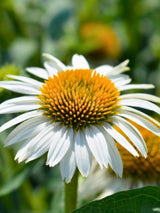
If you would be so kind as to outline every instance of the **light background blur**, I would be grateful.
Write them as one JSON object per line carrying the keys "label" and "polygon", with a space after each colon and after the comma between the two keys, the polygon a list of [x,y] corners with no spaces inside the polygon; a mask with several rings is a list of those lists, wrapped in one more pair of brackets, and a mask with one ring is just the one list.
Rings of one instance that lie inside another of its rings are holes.
{"label": "light background blur", "polygon": [[[14,74],[19,73],[25,75],[25,67],[34,66],[43,66],[43,62],[42,53],[46,52],[52,54],[57,57],[65,63],[70,63],[71,57],[74,53],[83,54],[93,67],[103,64],[107,64],[116,65],[126,59],[130,59],[130,64],[131,70],[129,74],[133,79],[133,83],[152,83],[157,87],[152,91],[148,91],[160,96],[160,0],[64,0],[0,0],[0,80],[6,79],[5,74],[9,73]],[[34,212],[43,213],[54,212],[60,213],[63,205],[62,194],[63,184],[61,180],[58,167],[53,169],[45,167],[45,156],[40,159],[26,165],[22,164],[18,165],[14,160],[15,151],[7,148],[3,148],[3,141],[8,132],[1,134],[0,157],[0,212],[11,213],[29,213]],[[0,95],[1,101],[17,95],[0,89]],[[0,116],[0,124],[11,117],[9,116]]]}

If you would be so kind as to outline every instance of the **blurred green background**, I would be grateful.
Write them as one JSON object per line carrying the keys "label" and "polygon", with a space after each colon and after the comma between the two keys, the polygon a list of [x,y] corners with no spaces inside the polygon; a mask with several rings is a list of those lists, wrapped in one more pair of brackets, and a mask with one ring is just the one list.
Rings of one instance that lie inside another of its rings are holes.
{"label": "blurred green background", "polygon": [[[24,71],[25,67],[34,66],[43,66],[42,53],[46,52],[52,54],[57,57],[65,63],[70,63],[71,57],[74,53],[83,54],[93,67],[103,64],[107,64],[116,65],[126,59],[131,60],[129,65],[131,68],[130,75],[135,83],[153,83],[157,88],[151,92],[160,96],[160,0],[158,0],[64,0],[0,0],[0,80],[5,80],[6,73],[15,74],[19,74],[27,75]],[[7,133],[7,131],[1,135],[0,154],[0,213],[38,213],[61,212],[63,208],[63,184],[61,180],[58,167],[51,169],[45,166],[45,156],[40,159],[28,164],[19,164],[14,160],[15,150],[11,150],[7,148],[3,148],[3,141]],[[1,89],[0,94],[1,102],[8,98],[17,95]],[[5,116],[0,116],[0,124],[9,119],[9,115]]]}

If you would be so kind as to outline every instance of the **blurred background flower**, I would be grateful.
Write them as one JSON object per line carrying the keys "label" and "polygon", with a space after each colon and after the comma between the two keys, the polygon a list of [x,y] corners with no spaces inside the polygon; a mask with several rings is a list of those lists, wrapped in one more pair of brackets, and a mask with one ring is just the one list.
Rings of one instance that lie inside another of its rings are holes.
{"label": "blurred background flower", "polygon": [[[160,7],[159,0],[100,0],[87,0],[83,1],[61,0],[44,0],[0,0],[0,7],[0,79],[4,79],[5,72],[14,74],[13,70],[24,75],[23,69],[28,66],[37,66],[42,67],[42,61],[41,56],[43,52],[49,53],[61,59],[64,63],[69,64],[72,54],[77,53],[85,55],[91,64],[95,67],[101,64],[107,64],[116,65],[128,58],[130,62],[131,69],[130,74],[135,83],[153,83],[157,88],[151,92],[154,94],[160,96],[160,30],[159,26],[160,14]],[[0,137],[0,211],[7,213],[11,213],[11,211],[18,213],[29,213],[35,211],[42,213],[51,211],[62,212],[62,184],[58,168],[52,169],[44,166],[45,158],[36,161],[37,164],[21,165],[14,161],[14,155],[13,151],[3,148],[3,142],[7,132]],[[8,96],[13,97],[12,93],[6,94],[7,90],[0,90],[1,103]],[[103,185],[102,178],[106,184],[106,175],[100,176],[99,184]],[[8,120],[7,116],[0,116],[0,124]],[[107,177],[108,182],[118,178],[109,173],[112,178]],[[125,190],[126,180],[125,178],[120,181]],[[115,181],[113,188],[120,184]]]}
{"label": "blurred background flower", "polygon": [[102,22],[86,22],[80,26],[79,32],[82,39],[83,44],[87,45],[86,46],[86,54],[90,54],[97,58],[101,57],[105,57],[109,59],[116,59],[120,57],[120,43],[118,38],[114,30],[108,25]]}

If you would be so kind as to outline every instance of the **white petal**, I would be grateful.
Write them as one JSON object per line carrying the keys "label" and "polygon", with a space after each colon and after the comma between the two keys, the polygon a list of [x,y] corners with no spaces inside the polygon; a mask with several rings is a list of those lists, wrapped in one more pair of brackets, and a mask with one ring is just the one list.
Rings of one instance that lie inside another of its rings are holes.
{"label": "white petal", "polygon": [[36,95],[40,93],[40,91],[34,87],[32,87],[25,83],[16,81],[1,81],[0,83],[0,87],[10,90],[14,92],[25,94],[34,95],[32,94]]}
{"label": "white petal", "polygon": [[160,103],[160,98],[156,96],[150,94],[140,93],[132,93],[128,94],[125,94],[120,96],[120,98],[125,99],[129,99],[132,98],[130,99],[134,98],[146,100],[154,102]]}
{"label": "white petal", "polygon": [[77,166],[79,170],[82,175],[83,176],[87,177],[89,173],[91,165],[91,156],[90,151],[87,144],[85,139],[84,134],[82,131],[79,131],[75,133],[75,153]]}
{"label": "white petal", "polygon": [[2,106],[15,104],[19,105],[17,104],[36,104],[38,100],[36,96],[20,96],[22,97],[14,98],[7,100],[0,104],[0,106]]}
{"label": "white petal", "polygon": [[131,99],[121,99],[118,104],[124,106],[131,106],[146,109],[150,110],[159,114],[160,114],[160,107],[159,107],[156,105],[148,101],[130,98]]}
{"label": "white petal", "polygon": [[101,66],[100,66],[94,69],[95,71],[101,75],[108,76],[110,72],[114,71],[113,70],[113,66],[107,65],[103,65]]}
{"label": "white petal", "polygon": [[66,67],[60,60],[53,56],[49,54],[46,53],[42,55],[44,56],[44,57],[50,60],[51,63],[53,67],[54,67],[59,71],[66,70]]}
{"label": "white petal", "polygon": [[[120,75],[114,75],[108,78],[111,80],[112,80],[113,83],[122,81],[129,80],[130,79],[131,81],[130,77],[128,75],[122,74],[118,74]],[[122,83],[122,85],[123,85],[123,84]]]}
{"label": "white petal", "polygon": [[61,174],[63,181],[64,179],[66,183],[69,183],[71,180],[73,176],[76,169],[76,164],[75,157],[74,146],[73,141],[68,151],[62,160],[61,159],[60,166]]}
{"label": "white petal", "polygon": [[133,89],[150,89],[154,88],[154,85],[150,84],[130,84],[128,85],[124,85],[120,87],[119,86],[119,91],[123,91]]}
{"label": "white petal", "polygon": [[152,123],[148,120],[141,116],[135,113],[130,112],[126,111],[119,113],[119,116],[121,116],[131,120],[143,127],[147,129],[157,135],[160,136],[160,129],[157,127]]}
{"label": "white petal", "polygon": [[121,109],[122,112],[124,112],[128,111],[136,114],[142,117],[151,122],[153,123],[151,124],[154,124],[158,127],[160,128],[160,122],[159,122],[150,116],[149,116],[146,114],[136,109],[130,108],[132,107],[122,106]]}
{"label": "white petal", "polygon": [[24,121],[30,118],[38,116],[42,114],[42,112],[35,110],[37,111],[34,111],[28,112],[18,116],[17,117],[12,119],[4,124],[0,127],[0,132],[1,132],[11,127]]}
{"label": "white petal", "polygon": [[84,56],[76,54],[74,56],[73,54],[72,60],[72,64],[74,68],[79,69],[90,69],[89,65],[87,61]]}
{"label": "white petal", "polygon": [[48,119],[44,116],[39,116],[32,118],[25,121],[17,126],[7,137],[5,142],[5,146],[8,146],[13,144],[16,143],[20,142],[20,141],[32,136],[33,135],[37,134],[37,132],[39,132],[43,131],[44,126],[45,128],[46,123],[48,123]]}
{"label": "white petal", "polygon": [[105,76],[109,77],[110,76],[117,75],[121,73],[130,70],[128,69],[130,68],[126,67],[129,62],[129,60],[127,60],[123,62],[122,63],[115,67],[108,65],[103,65],[98,67],[93,70],[95,70],[99,73],[104,75]]}
{"label": "white petal", "polygon": [[26,140],[19,149],[15,157],[15,160],[18,160],[19,163],[23,161],[27,158],[28,154],[26,151],[26,148],[29,142],[29,140]]}
{"label": "white petal", "polygon": [[113,75],[118,75],[119,74],[130,70],[129,66],[128,68],[127,66],[129,62],[129,60],[125,60],[125,61],[114,67],[114,72],[110,74]]}
{"label": "white petal", "polygon": [[44,69],[35,67],[32,67],[25,69],[28,70],[26,71],[40,78],[47,80],[49,76],[48,75],[47,71]]}
{"label": "white petal", "polygon": [[50,161],[53,155],[54,151],[56,148],[56,147],[63,135],[66,130],[66,127],[62,127],[62,126],[57,124],[53,130],[53,135],[54,133],[53,138],[53,140],[49,148],[49,151],[47,157],[47,161],[46,165],[49,165],[51,162]]}
{"label": "white petal", "polygon": [[55,67],[53,67],[51,63],[48,62],[44,62],[44,66],[48,72],[48,75],[51,77],[53,77],[53,75],[57,75],[58,72]]}
{"label": "white petal", "polygon": [[13,79],[19,80],[23,82],[31,84],[39,88],[40,87],[43,85],[42,83],[38,81],[28,77],[13,75],[6,75],[9,77]]}
{"label": "white petal", "polygon": [[[30,141],[29,150],[30,148],[30,153],[27,158],[26,162],[28,162],[37,158],[41,156],[49,150],[49,147],[52,142],[53,138],[51,137],[53,137],[53,133],[52,128],[53,130],[53,124],[51,124],[51,125],[45,128],[44,130],[31,140]],[[40,135],[41,133],[41,136],[38,135]]]}
{"label": "white petal", "polygon": [[121,118],[122,117],[114,116],[112,118],[114,122],[114,124],[116,124],[127,136],[137,148],[144,157],[147,157],[147,147],[139,131],[130,123],[126,120]]}
{"label": "white petal", "polygon": [[123,85],[125,85],[131,82],[131,78],[130,80],[129,76],[125,75],[119,75],[117,76],[112,76],[109,78],[115,85],[115,87],[119,87],[118,88],[122,86]]}
{"label": "white petal", "polygon": [[73,131],[72,129],[68,129],[65,127],[61,127],[61,129],[59,131],[55,132],[55,134],[53,138],[53,141],[49,149],[47,160],[47,165],[50,165],[48,166],[53,167],[60,162],[67,152],[70,146],[73,139]]}
{"label": "white petal", "polygon": [[105,123],[104,126],[104,128],[116,141],[126,149],[133,155],[135,156],[139,156],[138,153],[133,146],[129,143],[125,137],[121,135],[118,131],[114,129],[114,127],[108,123]]}
{"label": "white petal", "polygon": [[49,147],[49,144],[47,144],[48,135],[50,135],[50,132],[52,128],[53,130],[53,125],[49,125],[44,128],[43,127],[43,131],[41,131],[36,135],[25,141],[25,142],[21,147],[17,153],[15,159],[18,159],[18,163],[19,162],[23,161],[27,159],[26,163],[27,162],[33,159],[37,158],[41,155],[44,154],[44,151],[43,149],[44,147],[45,151],[47,150],[45,149]]}
{"label": "white petal", "polygon": [[108,153],[107,155],[109,163],[111,167],[115,172],[115,173],[121,177],[122,177],[123,169],[123,165],[122,160],[117,147],[112,137],[105,131],[103,127],[99,127],[104,136],[106,140],[108,149]]}
{"label": "white petal", "polygon": [[24,111],[28,111],[36,109],[37,109],[41,106],[38,104],[33,104],[21,105],[14,104],[10,105],[0,105],[0,114],[15,113]]}
{"label": "white petal", "polygon": [[[33,137],[32,137],[24,142],[22,146],[20,148],[15,157],[15,160],[19,159],[18,160],[18,162],[21,162],[27,159],[26,163],[27,162],[32,161],[30,160],[35,159],[37,158],[43,154],[45,153],[43,152],[48,150],[46,148],[50,147],[47,141],[49,133],[50,135],[50,130],[54,127],[51,125],[50,127],[49,125],[45,127],[47,128],[43,128],[43,131],[41,131]],[[43,149],[44,147],[44,151]]]}
{"label": "white petal", "polygon": [[103,164],[106,167],[108,167],[108,160],[107,155],[108,151],[106,141],[103,135],[100,131],[100,130],[93,126],[88,128],[85,131],[86,140],[91,151],[93,155],[97,161],[101,168],[103,168]]}

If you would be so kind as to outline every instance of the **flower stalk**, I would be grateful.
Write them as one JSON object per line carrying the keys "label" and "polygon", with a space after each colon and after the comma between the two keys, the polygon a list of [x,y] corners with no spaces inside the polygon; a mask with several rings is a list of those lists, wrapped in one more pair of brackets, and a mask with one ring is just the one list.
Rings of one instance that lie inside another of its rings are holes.
{"label": "flower stalk", "polygon": [[64,213],[71,213],[75,208],[76,210],[77,205],[77,201],[78,189],[78,174],[79,174],[78,170],[76,170],[72,179],[70,183],[65,183],[65,200],[64,209]]}

